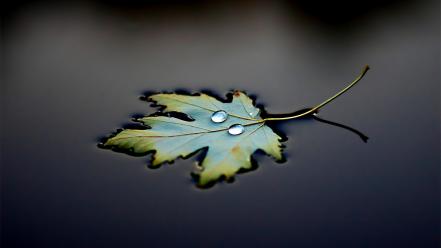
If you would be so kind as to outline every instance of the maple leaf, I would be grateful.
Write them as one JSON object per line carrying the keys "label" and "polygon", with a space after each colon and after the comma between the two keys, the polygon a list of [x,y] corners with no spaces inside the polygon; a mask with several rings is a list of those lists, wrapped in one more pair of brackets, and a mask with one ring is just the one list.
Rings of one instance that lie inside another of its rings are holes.
{"label": "maple leaf", "polygon": [[[121,131],[115,136],[109,139],[104,143],[104,147],[114,147],[140,154],[154,151],[151,166],[155,167],[165,162],[171,162],[179,157],[186,157],[201,149],[209,147],[206,155],[201,164],[202,170],[199,175],[198,185],[204,186],[217,180],[222,177],[231,178],[241,169],[248,169],[252,168],[251,157],[255,151],[260,149],[277,160],[282,160],[280,137],[269,127],[265,123],[260,115],[260,110],[254,106],[252,100],[243,92],[235,91],[230,102],[222,102],[206,94],[192,96],[176,94],[158,94],[150,96],[148,100],[153,101],[160,105],[165,106],[164,112],[179,112],[187,115],[194,120],[189,121],[167,116],[148,116],[137,120],[151,128],[144,130],[136,130],[130,129]],[[212,121],[213,114],[218,113],[227,118],[221,122]]]}
{"label": "maple leaf", "polygon": [[[218,180],[223,177],[230,179],[241,169],[252,169],[251,155],[259,149],[277,160],[282,160],[281,139],[266,123],[270,121],[277,121],[290,120],[314,114],[320,109],[347,91],[362,79],[369,67],[365,66],[359,76],[347,86],[330,98],[310,109],[282,117],[273,117],[261,118],[259,109],[254,106],[252,101],[245,93],[238,91],[234,91],[231,101],[223,102],[206,94],[192,95],[184,95],[172,93],[151,95],[148,100],[164,107],[163,113],[178,113],[187,115],[190,120],[167,116],[148,116],[137,120],[150,128],[145,130],[133,129],[123,130],[107,140],[103,145],[104,147],[115,148],[137,154],[145,154],[149,152],[153,152],[151,167],[157,167],[162,163],[174,161],[178,157],[188,157],[202,149],[208,149],[201,163],[202,170],[199,174],[198,181],[198,186],[205,186]],[[358,132],[365,142],[367,137]],[[335,124],[343,128],[344,125]],[[322,120],[322,122],[333,123],[331,122]]]}

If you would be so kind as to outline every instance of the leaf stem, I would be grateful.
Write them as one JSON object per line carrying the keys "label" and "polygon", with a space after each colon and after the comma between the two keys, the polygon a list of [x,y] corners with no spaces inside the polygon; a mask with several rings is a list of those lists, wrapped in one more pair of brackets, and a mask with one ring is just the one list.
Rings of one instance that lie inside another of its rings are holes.
{"label": "leaf stem", "polygon": [[366,65],[362,70],[359,76],[347,86],[333,96],[324,101],[313,108],[303,113],[292,116],[282,117],[272,117],[263,119],[262,121],[274,121],[287,120],[299,118],[310,114],[314,113],[347,91],[361,80],[369,69],[369,65]]}

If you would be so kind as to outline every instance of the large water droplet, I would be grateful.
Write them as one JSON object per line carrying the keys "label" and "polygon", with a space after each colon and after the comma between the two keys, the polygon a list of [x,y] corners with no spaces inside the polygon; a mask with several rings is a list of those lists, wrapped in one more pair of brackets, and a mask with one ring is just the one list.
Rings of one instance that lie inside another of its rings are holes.
{"label": "large water droplet", "polygon": [[219,110],[219,111],[214,112],[211,117],[211,120],[216,123],[220,123],[225,121],[228,117],[228,114],[224,111],[223,110]]}
{"label": "large water droplet", "polygon": [[241,124],[235,124],[231,126],[230,126],[228,130],[228,133],[232,135],[239,135],[243,133],[245,129]]}

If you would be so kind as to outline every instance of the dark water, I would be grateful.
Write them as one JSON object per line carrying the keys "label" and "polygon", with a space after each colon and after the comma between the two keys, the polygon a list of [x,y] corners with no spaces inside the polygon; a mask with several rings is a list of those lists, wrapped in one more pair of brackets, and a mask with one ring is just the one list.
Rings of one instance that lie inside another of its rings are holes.
{"label": "dark water", "polygon": [[[322,8],[288,2],[239,2],[194,3],[190,5],[121,5],[116,1],[111,4],[95,3],[68,4],[32,2],[15,6],[7,13],[2,38],[2,78],[1,89],[2,247],[439,247],[440,233],[439,179],[440,175],[440,26],[438,1],[410,1],[388,4],[377,1],[371,7],[349,6],[347,16],[341,8],[333,15]],[[350,131],[312,120],[290,121],[279,126],[289,138],[285,145],[286,163],[278,164],[262,154],[255,157],[260,165],[257,170],[237,176],[234,183],[219,183],[207,191],[196,188],[190,177],[195,159],[181,160],[156,170],[147,169],[148,157],[135,157],[96,148],[97,140],[129,122],[132,115],[153,113],[153,109],[137,98],[145,91],[185,89],[194,92],[207,89],[222,95],[233,89],[241,89],[257,96],[257,102],[264,105],[269,113],[285,113],[312,106],[338,91],[356,76],[365,63],[372,68],[360,84],[321,111],[321,117],[348,125],[371,137],[366,144]]]}

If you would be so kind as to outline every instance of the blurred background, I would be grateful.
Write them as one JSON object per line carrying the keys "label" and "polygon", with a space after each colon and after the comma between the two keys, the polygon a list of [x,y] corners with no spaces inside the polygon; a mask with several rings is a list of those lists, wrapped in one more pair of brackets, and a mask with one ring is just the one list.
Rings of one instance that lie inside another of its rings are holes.
{"label": "blurred background", "polygon": [[[438,0],[306,1],[19,1],[2,3],[1,51],[1,217],[2,247],[353,247],[440,247],[440,4]],[[153,170],[146,167],[150,157],[134,157],[97,148],[98,141],[118,128],[130,126],[130,117],[150,114],[156,110],[137,98],[145,92],[183,89],[192,92],[209,90],[221,96],[233,89],[246,90],[270,113],[286,113],[313,106],[335,93],[355,78],[366,63],[372,67],[361,83],[320,112],[320,117],[355,127],[371,138],[365,143],[346,130],[309,119],[290,121],[276,127],[288,137],[284,152],[288,161],[279,165],[261,153],[255,156],[259,169],[238,175],[233,183],[222,182],[207,190],[197,189],[190,176],[196,160],[192,158]]]}

